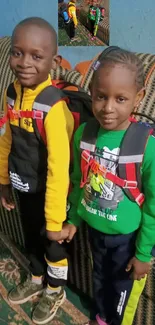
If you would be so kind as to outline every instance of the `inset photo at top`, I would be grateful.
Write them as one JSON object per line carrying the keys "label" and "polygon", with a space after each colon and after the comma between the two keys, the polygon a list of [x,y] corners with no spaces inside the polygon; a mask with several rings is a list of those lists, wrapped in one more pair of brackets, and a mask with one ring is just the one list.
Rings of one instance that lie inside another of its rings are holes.
{"label": "inset photo at top", "polygon": [[96,46],[109,45],[109,0],[74,0],[70,1],[66,0],[58,0],[58,46]]}

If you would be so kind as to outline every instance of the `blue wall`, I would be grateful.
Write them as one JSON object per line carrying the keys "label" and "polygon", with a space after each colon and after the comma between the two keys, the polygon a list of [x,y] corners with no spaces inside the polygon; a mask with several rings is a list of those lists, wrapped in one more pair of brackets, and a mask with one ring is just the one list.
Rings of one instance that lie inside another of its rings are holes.
{"label": "blue wall", "polygon": [[[154,26],[155,16],[155,0],[110,0],[110,45],[117,45],[135,51],[149,53],[155,53],[155,30]],[[19,21],[29,16],[40,16],[48,20],[57,30],[57,0],[0,0],[0,36],[11,35],[12,30]],[[92,57],[103,49],[100,47],[60,47],[59,52],[72,63],[73,66],[78,62],[82,60],[87,60],[92,58]]]}

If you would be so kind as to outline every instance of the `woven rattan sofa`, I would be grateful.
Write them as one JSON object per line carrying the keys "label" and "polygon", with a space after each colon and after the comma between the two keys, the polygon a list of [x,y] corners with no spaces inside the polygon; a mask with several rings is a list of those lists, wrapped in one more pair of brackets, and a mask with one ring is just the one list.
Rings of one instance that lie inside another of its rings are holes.
{"label": "woven rattan sofa", "polygon": [[[73,285],[80,290],[80,292],[87,294],[90,297],[92,297],[92,285],[91,276],[92,272],[90,248],[88,242],[88,237],[86,225],[83,225],[70,246],[70,254],[69,283]],[[148,278],[146,287],[140,301],[138,310],[135,318],[134,325],[155,325],[155,262],[154,260],[152,270]],[[145,75],[146,95],[144,101],[140,107],[140,111],[155,118],[155,56],[148,54],[137,54],[143,62],[145,71]],[[16,209],[12,212],[8,212],[1,207],[0,208],[0,231],[9,236],[12,241],[22,247],[24,247],[24,236],[19,212],[18,199],[15,193],[13,193],[14,199],[16,203]],[[87,91],[88,91],[92,73],[93,60],[80,63],[76,66],[74,70],[68,70],[62,67],[61,67],[55,71],[51,71],[52,78],[57,79],[64,79],[83,87]],[[2,110],[2,106],[4,90],[14,78],[14,77],[9,67],[10,37],[6,37],[0,40],[0,110]],[[69,65],[67,65],[68,69]]]}

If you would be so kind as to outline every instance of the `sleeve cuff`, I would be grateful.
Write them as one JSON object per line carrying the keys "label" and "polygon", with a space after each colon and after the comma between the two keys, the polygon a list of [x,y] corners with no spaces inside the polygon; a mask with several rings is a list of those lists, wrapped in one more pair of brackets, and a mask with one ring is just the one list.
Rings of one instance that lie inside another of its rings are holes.
{"label": "sleeve cuff", "polygon": [[8,175],[8,177],[4,177],[0,176],[0,184],[2,185],[6,185],[10,184],[10,180]]}
{"label": "sleeve cuff", "polygon": [[136,252],[135,257],[136,255],[136,258],[142,262],[150,263],[149,262],[151,261],[152,257],[151,255],[149,256],[144,255],[140,253]]}
{"label": "sleeve cuff", "polygon": [[47,220],[46,225],[46,230],[49,231],[53,231],[58,232],[62,230],[62,223],[55,223],[51,221],[48,222]]}
{"label": "sleeve cuff", "polygon": [[72,219],[68,219],[67,222],[67,223],[72,224],[77,227],[79,227],[82,222],[81,218],[77,220]]}

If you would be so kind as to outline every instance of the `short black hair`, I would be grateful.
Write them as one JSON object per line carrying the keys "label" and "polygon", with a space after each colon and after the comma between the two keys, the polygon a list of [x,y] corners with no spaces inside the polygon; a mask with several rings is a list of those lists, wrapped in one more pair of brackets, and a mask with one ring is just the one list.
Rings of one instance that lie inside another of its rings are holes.
{"label": "short black hair", "polygon": [[39,17],[29,17],[19,22],[15,27],[12,34],[12,40],[18,28],[26,26],[28,26],[32,25],[37,26],[41,28],[43,28],[49,31],[50,34],[51,32],[51,38],[53,50],[53,53],[56,54],[57,50],[57,34],[53,26],[48,22],[44,19]]}
{"label": "short black hair", "polygon": [[130,70],[135,72],[137,89],[138,91],[142,89],[144,86],[144,71],[142,62],[136,54],[134,53],[118,47],[116,46],[110,46],[101,53],[98,58],[94,65],[94,71],[92,81],[93,82],[98,70],[100,67],[104,67],[104,65],[109,64],[118,64],[126,66]]}

